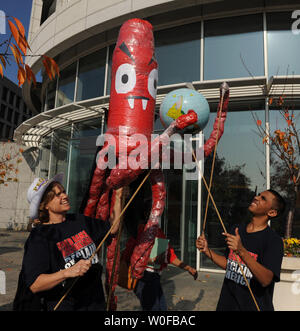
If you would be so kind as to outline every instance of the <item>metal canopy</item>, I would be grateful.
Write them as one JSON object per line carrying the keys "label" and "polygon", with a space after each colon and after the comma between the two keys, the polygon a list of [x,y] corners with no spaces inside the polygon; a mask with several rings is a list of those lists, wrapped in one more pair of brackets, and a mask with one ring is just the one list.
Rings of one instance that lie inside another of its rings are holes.
{"label": "metal canopy", "polygon": [[[94,118],[98,118],[104,115],[109,106],[109,96],[105,96],[78,102],[75,102],[41,113],[23,122],[14,132],[14,140],[19,143],[28,146],[38,147],[42,137],[49,135],[52,131],[74,123]],[[282,96],[293,101],[299,103],[300,95],[300,76],[286,77],[278,76],[276,77],[271,77],[268,83],[267,77],[253,77],[242,79],[230,79],[226,80],[230,87],[230,103],[237,104],[234,108],[244,105],[248,102],[252,104],[253,100],[264,101],[268,95],[277,96]],[[203,81],[183,83],[163,86],[158,88],[158,93],[156,99],[156,111],[158,114],[160,105],[166,95],[171,91],[180,88],[188,88],[192,87],[204,95],[208,102],[214,104],[218,103],[220,94],[219,87],[224,80]],[[269,89],[269,94],[265,93]]]}

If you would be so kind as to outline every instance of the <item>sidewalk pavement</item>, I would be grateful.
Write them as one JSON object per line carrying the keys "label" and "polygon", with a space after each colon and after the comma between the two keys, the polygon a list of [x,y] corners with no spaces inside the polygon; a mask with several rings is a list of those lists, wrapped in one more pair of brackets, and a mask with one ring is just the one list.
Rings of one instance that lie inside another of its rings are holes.
{"label": "sidewalk pavement", "polygon": [[[204,272],[198,272],[198,279],[195,281],[189,273],[170,265],[166,270],[163,271],[161,281],[167,302],[168,310],[171,311],[215,311],[221,288],[224,276],[223,274]],[[0,311],[12,311],[12,303],[16,291],[18,278],[23,256],[23,250],[24,244],[30,232],[19,232],[0,230],[0,271],[3,271],[6,279],[5,294],[2,294],[3,290],[0,283]],[[139,302],[134,293],[121,288],[117,286],[116,293],[118,300],[118,311],[140,311],[141,309]]]}

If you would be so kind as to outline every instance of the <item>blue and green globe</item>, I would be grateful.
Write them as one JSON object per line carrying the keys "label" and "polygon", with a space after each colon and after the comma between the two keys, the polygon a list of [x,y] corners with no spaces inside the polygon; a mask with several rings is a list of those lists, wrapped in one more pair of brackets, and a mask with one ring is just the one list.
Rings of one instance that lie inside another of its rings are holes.
{"label": "blue and green globe", "polygon": [[205,97],[200,93],[192,89],[185,88],[181,88],[170,92],[166,95],[160,106],[160,118],[162,125],[166,128],[176,119],[183,114],[187,114],[190,109],[196,112],[198,119],[196,123],[187,127],[182,131],[185,133],[196,133],[204,129],[208,122],[210,110],[209,105]]}

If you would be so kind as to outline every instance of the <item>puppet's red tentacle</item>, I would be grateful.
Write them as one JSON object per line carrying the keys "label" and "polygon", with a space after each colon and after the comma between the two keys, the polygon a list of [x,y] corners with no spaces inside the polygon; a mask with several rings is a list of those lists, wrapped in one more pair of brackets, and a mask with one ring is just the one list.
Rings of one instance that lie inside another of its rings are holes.
{"label": "puppet's red tentacle", "polygon": [[87,216],[91,217],[95,217],[96,213],[97,206],[99,198],[100,195],[102,191],[105,184],[105,179],[106,169],[102,170],[98,168],[96,168],[93,175],[92,182],[90,186],[89,193],[89,197],[86,206],[84,210],[84,215]]}
{"label": "puppet's red tentacle", "polygon": [[104,187],[98,202],[96,212],[95,218],[103,220],[107,220],[109,216],[109,197],[110,189],[104,182]]}
{"label": "puppet's red tentacle", "polygon": [[[105,178],[107,170],[106,167],[102,166],[102,162],[105,162],[105,158],[99,156],[105,155],[107,151],[108,147],[104,146],[102,150],[98,153],[99,159],[98,157],[97,167],[95,168],[89,190],[89,196],[84,211],[84,215],[91,217],[96,217],[96,212],[99,216],[100,212],[97,207],[99,200],[101,194],[105,188]],[[104,205],[102,199],[101,205],[108,210],[108,205]],[[108,216],[108,211],[105,211],[104,214]],[[104,220],[108,217],[100,219]]]}
{"label": "puppet's red tentacle", "polygon": [[138,236],[137,240],[137,244],[134,249],[131,258],[132,276],[137,279],[141,278],[148,262],[149,257],[151,252],[158,229],[160,225],[160,218],[163,212],[165,204],[165,199],[166,193],[163,174],[161,170],[157,169],[158,170],[152,170],[150,177],[151,182],[152,186],[152,207],[149,219],[145,227],[143,232]]}
{"label": "puppet's red tentacle", "polygon": [[[217,115],[215,121],[213,128],[213,130],[209,138],[206,142],[204,146],[204,156],[206,157],[211,154],[215,146],[218,142],[222,136],[224,131],[224,125],[227,115],[228,106],[229,100],[229,88],[228,84],[224,82],[221,86],[220,89],[220,100],[219,102]],[[220,113],[221,110],[221,115]]]}
{"label": "puppet's red tentacle", "polygon": [[121,187],[129,185],[132,182],[144,171],[145,171],[145,167],[141,168],[141,167],[136,168],[138,169],[132,169],[130,166],[130,156],[128,156],[128,159],[120,160],[120,161],[116,166],[116,167],[112,169],[108,178],[106,179],[106,183],[110,188],[117,189]]}

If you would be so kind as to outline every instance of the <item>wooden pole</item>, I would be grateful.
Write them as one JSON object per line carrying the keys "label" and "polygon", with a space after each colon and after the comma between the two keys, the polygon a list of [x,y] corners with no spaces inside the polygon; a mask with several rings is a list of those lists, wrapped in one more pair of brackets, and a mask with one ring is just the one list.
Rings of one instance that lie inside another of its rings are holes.
{"label": "wooden pole", "polygon": [[[216,153],[218,143],[220,124],[220,120],[223,108],[223,103],[224,95],[222,92],[220,107],[218,119],[218,124],[216,140],[213,157],[213,160],[211,170],[209,185],[209,192],[211,189],[213,176],[214,170],[215,161]],[[207,196],[206,205],[204,219],[203,223],[202,232],[206,231],[205,230],[207,216],[209,201],[210,197],[209,195]]]}

